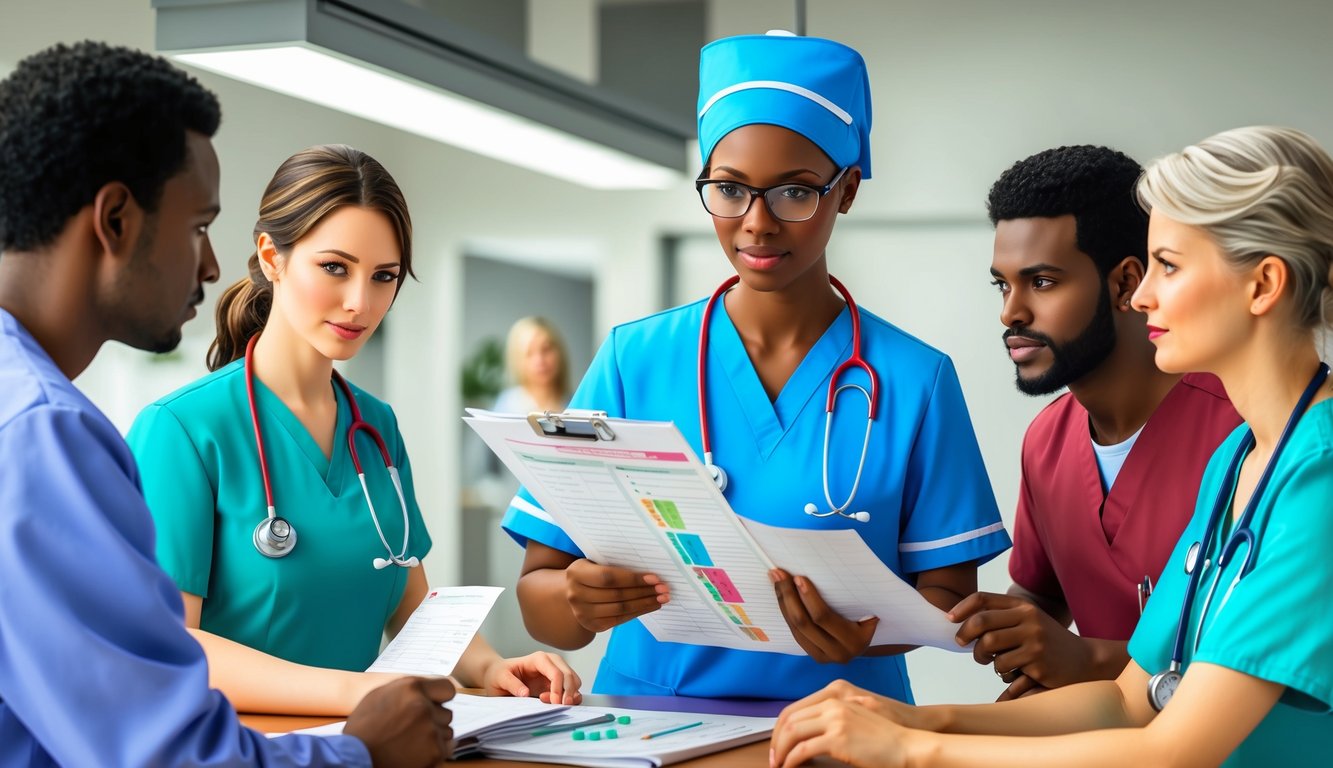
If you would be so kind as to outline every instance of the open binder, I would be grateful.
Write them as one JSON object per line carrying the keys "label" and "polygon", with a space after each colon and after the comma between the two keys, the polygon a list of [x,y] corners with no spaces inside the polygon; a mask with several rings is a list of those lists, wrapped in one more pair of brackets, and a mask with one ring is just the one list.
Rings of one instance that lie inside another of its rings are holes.
{"label": "open binder", "polygon": [[812,580],[831,607],[847,618],[880,617],[873,644],[925,644],[957,652],[956,625],[882,563],[854,530],[777,528],[737,516],[687,442],[672,423],[618,419],[593,411],[518,415],[469,409],[466,420],[590,560],[657,574],[671,587],[672,601],[639,619],[657,640],[804,655],[783,618],[768,573],[775,566]]}

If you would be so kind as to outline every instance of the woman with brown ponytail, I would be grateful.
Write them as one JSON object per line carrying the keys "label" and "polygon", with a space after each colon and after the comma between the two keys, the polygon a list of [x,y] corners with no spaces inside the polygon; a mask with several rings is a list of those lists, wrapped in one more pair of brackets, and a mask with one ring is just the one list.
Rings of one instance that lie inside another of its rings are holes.
{"label": "woman with brown ponytail", "polygon": [[[297,153],[280,166],[263,195],[248,274],[218,300],[216,338],[208,355],[211,374],[153,403],[139,415],[128,437],[142,471],[144,491],[157,526],[157,558],[182,591],[187,625],[208,653],[211,681],[241,711],[338,715],[349,713],[363,694],[385,682],[385,674],[363,672],[375,660],[384,633],[393,636],[427,595],[427,580],[419,564],[432,545],[413,492],[410,462],[391,407],[339,377],[332,362],[352,358],[383,321],[411,267],[411,221],[398,184],[376,160],[348,146],[319,146]],[[536,696],[559,703],[578,703],[581,680],[561,658],[545,653],[504,660],[478,636],[453,671],[459,683],[499,695]]]}

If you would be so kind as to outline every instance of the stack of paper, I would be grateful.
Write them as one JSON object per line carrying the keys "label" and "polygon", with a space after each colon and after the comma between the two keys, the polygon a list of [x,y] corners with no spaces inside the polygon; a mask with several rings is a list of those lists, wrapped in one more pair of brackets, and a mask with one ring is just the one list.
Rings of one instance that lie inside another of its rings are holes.
{"label": "stack of paper", "polygon": [[[562,718],[570,706],[546,704],[535,698],[489,697],[461,693],[444,705],[452,712],[451,726],[454,734],[456,758],[476,753],[479,743],[486,739],[525,736],[535,729]],[[296,732],[320,735],[341,734],[347,722],[343,721],[302,730]]]}

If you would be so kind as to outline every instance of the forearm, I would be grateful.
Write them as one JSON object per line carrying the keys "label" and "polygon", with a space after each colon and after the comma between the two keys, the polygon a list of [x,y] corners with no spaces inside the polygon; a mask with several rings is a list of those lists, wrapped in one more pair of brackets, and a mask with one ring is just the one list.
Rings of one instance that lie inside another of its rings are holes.
{"label": "forearm", "polygon": [[203,648],[208,659],[210,685],[224,693],[236,709],[241,712],[304,715],[347,716],[367,692],[400,676],[391,674],[357,672],[308,666],[284,660],[204,630],[189,628],[190,632]]}
{"label": "forearm", "polygon": [[[1180,748],[1179,744],[1160,738],[1151,728],[1116,728],[1036,738],[1023,738],[1022,734],[1009,736],[989,735],[946,735],[909,731],[904,743],[908,756],[907,765],[946,768],[984,765],[990,768],[1062,768],[1073,765],[1089,768],[1146,765],[1162,767],[1205,765],[1207,758]],[[1048,693],[1034,698],[1047,698]]]}
{"label": "forearm", "polygon": [[518,598],[526,629],[535,640],[560,649],[573,650],[587,646],[596,635],[578,623],[569,604],[566,576],[564,570],[545,568],[528,572],[520,578],[517,587]]}
{"label": "forearm", "polygon": [[1122,673],[1130,661],[1126,641],[1109,640],[1096,638],[1082,638],[1083,642],[1087,643],[1091,651],[1092,662],[1087,680],[1114,680]]}
{"label": "forearm", "polygon": [[501,660],[500,654],[478,633],[472,639],[468,647],[460,658],[454,670],[452,676],[462,688],[483,688],[487,669],[495,663]]}
{"label": "forearm", "polygon": [[943,705],[919,707],[912,710],[910,727],[951,734],[984,734],[1022,736],[1048,736],[1097,729],[1124,728],[1138,726],[1126,705],[1121,688],[1115,681],[1096,681],[1069,686],[1007,702],[976,705]]}

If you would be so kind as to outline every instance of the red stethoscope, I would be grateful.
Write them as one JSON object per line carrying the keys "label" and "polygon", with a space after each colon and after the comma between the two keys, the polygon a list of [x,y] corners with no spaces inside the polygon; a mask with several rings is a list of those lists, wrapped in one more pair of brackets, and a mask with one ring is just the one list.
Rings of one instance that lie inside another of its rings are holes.
{"label": "red stethoscope", "polygon": [[[849,292],[841,282],[830,274],[829,281],[849,307],[853,335],[851,355],[832,373],[827,396],[822,466],[824,496],[829,508],[821,512],[813,502],[805,504],[804,513],[817,517],[841,516],[864,523],[869,521],[871,515],[867,511],[847,512],[855,498],[862,475],[871,428],[877,412],[878,378],[876,372],[862,357],[859,310]],[[854,389],[862,393],[868,404],[865,434],[854,481],[849,496],[843,504],[837,505],[832,501],[829,483],[829,447],[833,410],[838,395],[845,389]],[[714,463],[707,417],[706,384],[706,365],[708,342],[708,331],[713,308],[719,298],[739,282],[739,276],[732,276],[717,288],[704,307],[699,341],[698,362],[698,393],[701,437],[704,464],[721,491],[728,487],[728,475],[723,468]],[[857,384],[836,385],[843,372],[854,367],[864,370],[870,379],[870,391]]]}
{"label": "red stethoscope", "polygon": [[[398,470],[393,464],[385,442],[379,431],[362,419],[360,411],[350,387],[335,369],[332,374],[333,381],[343,392],[349,405],[352,420],[347,433],[348,450],[362,488],[375,528],[389,557],[376,557],[372,562],[374,568],[381,569],[394,565],[405,567],[417,567],[420,561],[417,557],[406,557],[410,530],[409,515]],[[250,338],[246,349],[244,367],[247,392],[267,504],[267,517],[255,527],[253,537],[254,545],[260,553],[270,558],[281,558],[291,553],[298,537],[293,526],[276,512],[254,393],[254,378],[252,366],[253,353],[259,334]],[[355,443],[355,437],[358,431],[365,433],[375,442],[396,491],[402,512],[404,529],[402,549],[395,555],[384,534],[368,488]]]}

